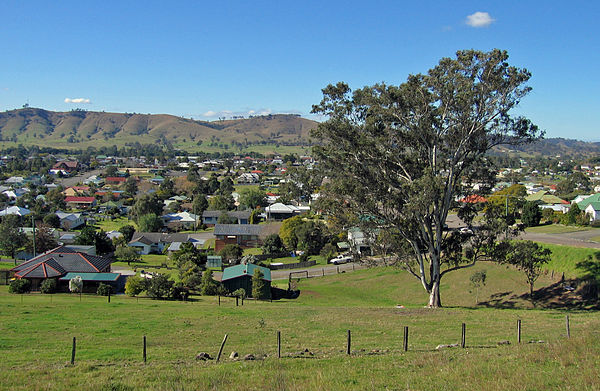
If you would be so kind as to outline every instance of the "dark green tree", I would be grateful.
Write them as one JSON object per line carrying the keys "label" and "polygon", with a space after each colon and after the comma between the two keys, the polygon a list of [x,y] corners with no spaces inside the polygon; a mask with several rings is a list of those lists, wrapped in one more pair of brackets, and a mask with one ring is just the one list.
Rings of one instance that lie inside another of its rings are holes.
{"label": "dark green tree", "polygon": [[155,299],[162,299],[170,297],[171,290],[174,284],[174,281],[170,280],[168,276],[164,274],[160,273],[155,273],[152,277],[148,282],[146,289],[148,296]]}
{"label": "dark green tree", "polygon": [[262,248],[263,254],[275,254],[280,253],[285,251],[285,248],[281,239],[278,234],[272,234],[267,236],[263,242]]}
{"label": "dark green tree", "polygon": [[259,209],[253,209],[249,217],[249,223],[252,224],[259,224],[261,221],[261,217],[260,215],[261,213]]}
{"label": "dark green tree", "polygon": [[126,245],[117,247],[115,251],[114,256],[118,261],[125,262],[129,265],[132,262],[140,261],[141,257],[135,248]]}
{"label": "dark green tree", "polygon": [[138,218],[138,227],[141,232],[156,232],[160,230],[163,226],[163,222],[160,217],[153,213],[149,213]]}
{"label": "dark green tree", "polygon": [[245,188],[240,191],[240,197],[239,201],[241,207],[248,209],[255,209],[258,207],[263,207],[267,205],[266,198],[266,193],[258,188]]}
{"label": "dark green tree", "polygon": [[91,226],[86,226],[81,230],[80,234],[75,239],[75,244],[80,245],[94,245],[96,248],[96,252],[100,255],[107,254],[115,250],[111,240],[107,237],[106,233],[102,230],[96,231],[95,227]]}
{"label": "dark green tree", "polygon": [[[337,201],[338,208],[352,209],[363,225],[385,229],[394,228],[413,255],[403,257],[406,269],[419,280],[429,295],[429,307],[441,307],[440,282],[445,274],[469,266],[477,259],[462,257],[464,245],[473,246],[471,238],[445,233],[444,228],[450,208],[456,207],[455,201],[473,193],[474,183],[485,184],[479,192],[484,195],[494,182],[494,169],[485,157],[490,148],[502,144],[517,145],[538,139],[542,134],[527,118],[510,116],[510,112],[531,89],[526,84],[531,76],[529,72],[509,65],[507,52],[499,50],[485,52],[467,50],[457,52],[456,58],[444,58],[425,74],[410,75],[407,81],[399,86],[379,84],[352,92],[345,83],[330,85],[323,90],[324,98],[311,112],[327,117],[312,134],[318,142],[312,151],[330,182],[319,193]],[[470,225],[475,215],[472,205],[459,206],[461,218]]]}
{"label": "dark green tree", "polygon": [[19,249],[25,245],[27,239],[24,233],[20,229],[20,220],[18,216],[14,215],[8,215],[3,217],[0,226],[0,249],[4,255],[9,256],[14,259],[16,264],[15,254]]}
{"label": "dark green tree", "polygon": [[239,245],[235,244],[227,244],[220,250],[219,254],[225,262],[232,263],[238,263],[241,258],[243,253],[243,249]]}
{"label": "dark green tree", "polygon": [[119,232],[122,233],[125,240],[125,242],[130,242],[135,232],[135,227],[132,225],[128,224],[123,226],[118,229]]}
{"label": "dark green tree", "polygon": [[208,202],[209,205],[208,210],[216,210],[227,211],[235,209],[234,202],[234,198],[230,195],[217,195],[210,198]]}
{"label": "dark green tree", "polygon": [[54,213],[50,213],[46,215],[45,215],[43,219],[43,222],[49,226],[55,228],[60,228],[60,218]]}
{"label": "dark green tree", "polygon": [[202,275],[200,290],[201,294],[211,296],[217,295],[219,291],[218,289],[219,283],[213,279],[213,274],[211,269],[205,271]]}
{"label": "dark green tree", "polygon": [[163,201],[155,194],[145,194],[137,199],[133,206],[131,207],[130,214],[135,221],[140,217],[147,214],[153,213],[158,216],[162,214],[163,208]]}
{"label": "dark green tree", "polygon": [[542,213],[539,207],[536,202],[531,202],[529,201],[524,204],[521,216],[522,223],[527,227],[533,227],[539,225],[540,221],[542,217]]}

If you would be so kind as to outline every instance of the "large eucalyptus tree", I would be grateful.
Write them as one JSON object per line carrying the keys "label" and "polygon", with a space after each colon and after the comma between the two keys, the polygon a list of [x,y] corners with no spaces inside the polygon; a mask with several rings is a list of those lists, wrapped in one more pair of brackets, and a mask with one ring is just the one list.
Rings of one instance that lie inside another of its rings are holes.
{"label": "large eucalyptus tree", "polygon": [[495,177],[485,157],[490,148],[500,144],[519,144],[534,141],[543,135],[528,119],[509,113],[531,89],[526,84],[531,75],[527,70],[508,65],[508,53],[500,50],[485,52],[468,50],[456,52],[456,58],[444,58],[425,74],[410,75],[405,83],[398,86],[378,84],[353,91],[344,82],[324,87],[322,100],[312,111],[328,118],[312,133],[318,144],[313,151],[330,179],[324,190],[328,197],[338,201],[329,204],[353,213],[361,224],[390,232],[397,237],[398,257],[408,271],[418,278],[429,295],[429,307],[441,307],[440,284],[442,276],[451,271],[471,266],[479,259],[491,256],[500,227],[491,220],[473,233],[450,232],[443,230],[450,208],[459,208],[459,216],[470,226],[475,214],[469,203],[458,203],[457,200],[474,193],[474,187],[480,195],[488,191]]}

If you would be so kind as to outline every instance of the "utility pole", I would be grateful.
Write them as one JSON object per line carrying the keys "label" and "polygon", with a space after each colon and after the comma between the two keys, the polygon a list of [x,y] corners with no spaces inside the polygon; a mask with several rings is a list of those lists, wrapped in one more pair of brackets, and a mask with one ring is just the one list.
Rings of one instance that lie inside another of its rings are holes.
{"label": "utility pole", "polygon": [[36,257],[36,245],[35,228],[35,219],[33,213],[32,216],[32,220],[33,238],[33,257]]}

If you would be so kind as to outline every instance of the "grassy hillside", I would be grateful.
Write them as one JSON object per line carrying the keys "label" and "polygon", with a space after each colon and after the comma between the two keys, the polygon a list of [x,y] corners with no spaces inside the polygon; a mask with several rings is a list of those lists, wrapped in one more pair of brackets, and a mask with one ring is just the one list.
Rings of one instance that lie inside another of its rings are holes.
{"label": "grassy hillside", "polygon": [[197,147],[199,143],[205,147],[223,149],[227,147],[252,145],[261,147],[264,143],[295,145],[306,145],[310,130],[316,126],[316,122],[293,115],[273,115],[234,120],[207,122],[162,114],[109,113],[86,111],[54,112],[36,108],[26,108],[0,113],[0,137],[5,145],[17,144],[46,146],[50,145],[63,148],[85,148],[89,146],[118,145],[135,142],[148,143],[167,141],[185,148]]}
{"label": "grassy hillside", "polygon": [[[417,281],[403,272],[387,268],[378,268],[299,281],[301,292],[299,299],[273,302],[246,301],[244,306],[236,307],[232,299],[223,299],[221,307],[214,297],[201,297],[193,302],[165,302],[116,296],[108,304],[105,298],[90,296],[52,295],[29,294],[22,297],[8,294],[5,287],[0,287],[0,348],[4,354],[0,367],[0,388],[15,390],[59,390],[83,387],[87,390],[177,389],[234,390],[351,390],[374,389],[448,390],[561,389],[598,389],[600,365],[599,320],[596,311],[575,311],[530,309],[526,301],[512,300],[509,296],[519,297],[527,289],[520,274],[513,270],[491,265],[482,265],[488,272],[488,282],[479,299],[489,304],[476,306],[465,281],[473,270],[450,274],[444,284],[442,297],[447,308],[435,310],[421,308],[426,298]],[[221,363],[194,361],[195,354],[202,352],[215,356],[225,333],[228,337]],[[437,344],[458,342],[460,338],[460,324],[467,323],[467,348],[435,351]],[[231,351],[267,358],[255,361],[235,361],[227,359]],[[404,325],[410,329],[409,352],[402,352],[402,332]],[[523,323],[522,345],[515,344],[515,323],[518,318]],[[77,336],[76,366],[69,366],[72,336]],[[148,337],[148,363],[141,363],[142,335]],[[275,337],[278,330],[282,333],[282,359],[277,359]],[[564,315],[570,314],[572,339],[564,337]],[[352,356],[345,355],[346,332],[352,330]],[[491,303],[490,298],[507,292],[503,303]],[[545,275],[539,287],[553,282]],[[496,345],[503,340],[513,341],[511,345]],[[530,339],[546,343],[527,344]]]}

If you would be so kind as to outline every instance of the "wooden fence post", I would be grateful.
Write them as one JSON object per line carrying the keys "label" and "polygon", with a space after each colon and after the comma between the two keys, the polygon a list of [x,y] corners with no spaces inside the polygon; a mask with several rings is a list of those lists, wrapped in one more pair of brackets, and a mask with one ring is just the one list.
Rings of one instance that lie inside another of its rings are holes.
{"label": "wooden fence post", "polygon": [[218,298],[218,304],[220,307],[221,303],[221,297],[219,293]]}
{"label": "wooden fence post", "polygon": [[325,275],[324,270],[324,268],[322,268],[322,276],[324,276]]}
{"label": "wooden fence post", "polygon": [[236,296],[236,308],[239,304],[239,298],[240,297]]}
{"label": "wooden fence post", "polygon": [[518,319],[517,322],[517,342],[520,343],[521,343],[521,319]]}
{"label": "wooden fence post", "polygon": [[224,338],[220,347],[216,360],[216,362],[219,362],[221,355],[227,339],[228,335],[226,333],[224,337]]}
{"label": "wooden fence post", "polygon": [[243,307],[244,303],[244,298],[242,295],[241,300],[241,304]]}
{"label": "wooden fence post", "polygon": [[408,330],[408,326],[404,326],[404,333],[403,344],[403,348],[404,352],[407,352],[408,350],[408,337],[409,335]]}
{"label": "wooden fence post", "polygon": [[461,348],[465,348],[466,340],[466,324],[464,323],[462,323],[462,329],[461,344]]}
{"label": "wooden fence post", "polygon": [[350,355],[351,353],[351,330],[347,330],[347,355]]}
{"label": "wooden fence post", "polygon": [[143,339],[143,362],[146,363],[147,359],[146,337],[144,334]]}
{"label": "wooden fence post", "polygon": [[74,365],[76,352],[76,337],[73,337],[72,346],[71,363],[71,365]]}
{"label": "wooden fence post", "polygon": [[337,273],[338,275],[339,273],[339,266],[336,267]]}
{"label": "wooden fence post", "polygon": [[279,331],[277,331],[277,357],[280,358],[281,358],[281,332]]}
{"label": "wooden fence post", "polygon": [[108,300],[107,298],[108,302],[109,303],[110,303],[111,297],[110,291],[109,289],[108,296]]}
{"label": "wooden fence post", "polygon": [[566,315],[565,322],[566,320],[566,328],[567,338],[570,338],[570,328],[569,315]]}

